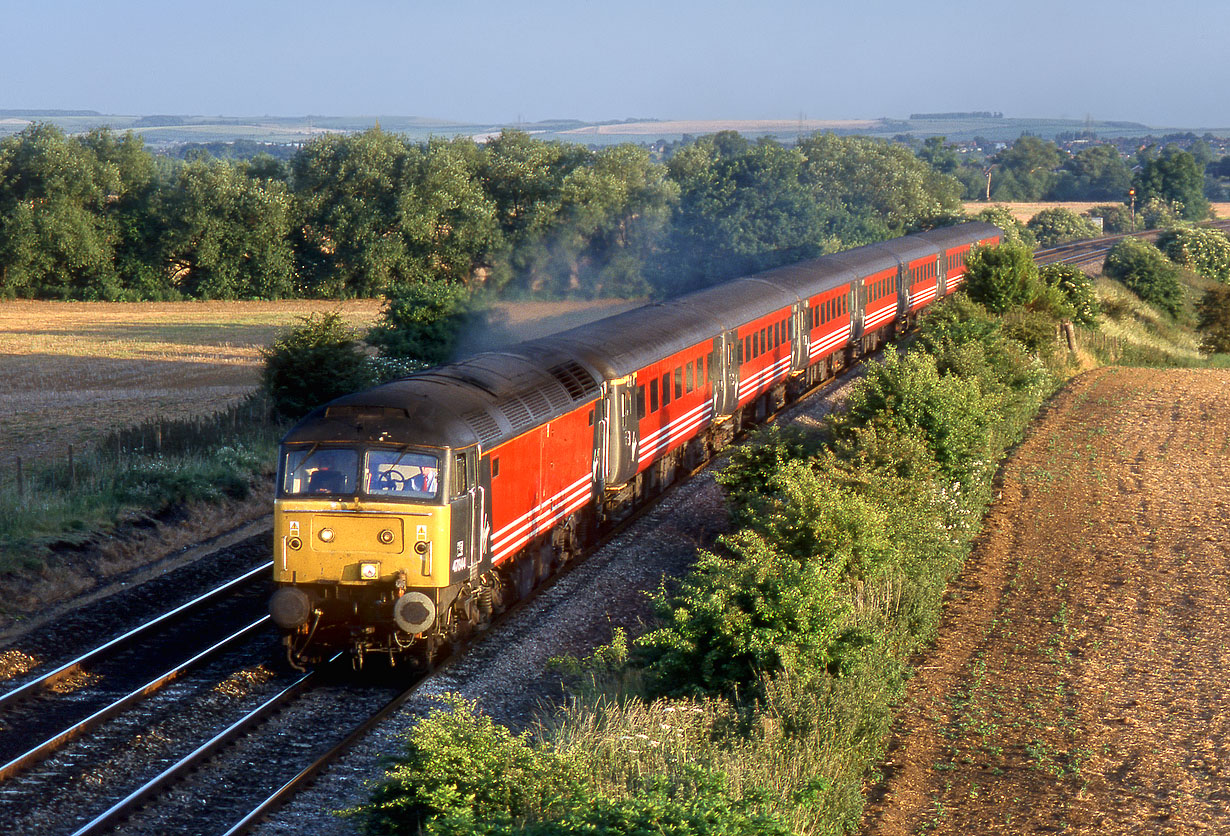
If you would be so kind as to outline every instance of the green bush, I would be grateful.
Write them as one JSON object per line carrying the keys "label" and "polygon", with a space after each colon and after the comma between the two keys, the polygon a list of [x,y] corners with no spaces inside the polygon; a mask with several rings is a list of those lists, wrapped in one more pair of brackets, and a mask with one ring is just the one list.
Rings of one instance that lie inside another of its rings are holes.
{"label": "green bush", "polygon": [[1205,277],[1223,283],[1230,283],[1230,240],[1222,230],[1199,228],[1179,228],[1164,232],[1158,237],[1157,246],[1172,261]]}
{"label": "green bush", "polygon": [[905,354],[889,351],[881,363],[868,364],[865,376],[854,384],[847,399],[845,412],[833,418],[833,426],[838,439],[860,425],[887,426],[897,433],[908,435],[919,433],[929,446],[940,469],[951,479],[963,481],[979,470],[979,463],[985,463],[989,452],[991,414],[978,383],[951,374],[940,376],[935,357],[922,351],[912,351]]}
{"label": "green bush", "polygon": [[462,330],[475,314],[474,303],[471,293],[464,285],[436,280],[426,280],[399,286],[388,295],[380,321],[367,335],[367,341],[378,348],[384,356],[407,359],[429,365],[436,365],[452,360]]}
{"label": "green bush", "polygon": [[981,210],[974,216],[974,220],[990,223],[998,227],[1004,234],[1003,242],[1007,243],[1020,244],[1032,250],[1038,243],[1032,230],[1014,216],[1007,207],[1000,205],[994,205]]}
{"label": "green bush", "polygon": [[1198,307],[1198,326],[1203,335],[1201,347],[1206,354],[1230,353],[1230,287],[1213,287],[1205,293]]}
{"label": "green bush", "polygon": [[1058,289],[1064,296],[1071,308],[1071,318],[1080,325],[1092,326],[1101,312],[1099,303],[1091,277],[1079,268],[1069,264],[1052,264],[1040,267],[1040,278],[1044,285]]}
{"label": "green bush", "polygon": [[1035,298],[1039,290],[1037,267],[1030,249],[1024,245],[1007,242],[998,246],[988,247],[975,247],[968,256],[965,289],[969,296],[992,312],[1001,313],[1015,306],[1026,304]]}
{"label": "green bush", "polygon": [[1125,238],[1114,245],[1106,257],[1103,268],[1104,274],[1122,283],[1143,300],[1172,315],[1177,315],[1182,307],[1183,296],[1178,267],[1168,260],[1158,248],[1152,244],[1137,238]]}
{"label": "green bush", "polygon": [[262,351],[264,361],[263,382],[277,412],[287,418],[298,419],[320,405],[341,396],[364,388],[375,382],[373,370],[353,330],[347,326],[337,311],[298,317],[301,324],[278,337],[270,347]]}
{"label": "green bush", "polygon": [[1090,218],[1101,217],[1103,221],[1103,232],[1109,234],[1129,233],[1139,231],[1142,227],[1140,217],[1134,217],[1129,205],[1117,203],[1115,204],[1104,204],[1092,207],[1086,213]]}
{"label": "green bush", "polygon": [[1099,229],[1088,217],[1084,217],[1062,207],[1055,207],[1042,210],[1034,215],[1027,223],[1027,228],[1033,232],[1040,247],[1047,248],[1073,241],[1095,238],[1100,235]]}
{"label": "green bush", "polygon": [[1138,208],[1138,216],[1143,229],[1161,229],[1172,228],[1182,223],[1184,208],[1181,202],[1175,201],[1168,201],[1158,197],[1151,197]]}
{"label": "green bush", "polygon": [[382,834],[458,834],[476,832],[479,824],[493,833],[501,827],[519,828],[548,817],[557,817],[581,796],[583,780],[575,764],[542,747],[533,745],[526,736],[517,736],[477,711],[474,704],[453,695],[443,697],[448,709],[436,709],[413,728],[403,754],[395,758],[383,781],[375,789],[371,803],[351,812],[363,816],[367,832]]}
{"label": "green bush", "polygon": [[645,664],[652,693],[675,695],[733,694],[750,689],[761,674],[787,670],[806,679],[823,672],[833,660],[831,652],[844,629],[850,603],[838,590],[842,568],[840,556],[848,559],[856,544],[849,537],[852,528],[861,531],[867,514],[872,512],[846,493],[838,491],[816,499],[828,509],[842,508],[855,514],[854,520],[841,520],[821,512],[818,519],[801,523],[801,528],[812,527],[847,536],[832,543],[817,541],[814,547],[827,553],[805,558],[795,557],[749,530],[722,540],[723,553],[704,551],[675,596],[661,595],[656,601],[661,626],[636,641],[637,656]]}

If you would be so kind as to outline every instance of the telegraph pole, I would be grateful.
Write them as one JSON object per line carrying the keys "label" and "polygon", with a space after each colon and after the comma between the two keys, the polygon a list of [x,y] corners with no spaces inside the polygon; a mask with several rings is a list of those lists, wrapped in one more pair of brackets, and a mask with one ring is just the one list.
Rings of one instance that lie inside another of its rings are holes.
{"label": "telegraph pole", "polygon": [[1134,188],[1129,188],[1130,210],[1132,231],[1135,231],[1135,214],[1134,207],[1136,192]]}

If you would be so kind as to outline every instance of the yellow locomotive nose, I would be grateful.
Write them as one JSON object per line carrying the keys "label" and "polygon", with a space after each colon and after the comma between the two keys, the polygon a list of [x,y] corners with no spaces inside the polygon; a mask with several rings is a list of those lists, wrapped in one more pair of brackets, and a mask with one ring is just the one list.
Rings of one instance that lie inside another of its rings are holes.
{"label": "yellow locomotive nose", "polygon": [[370,503],[354,508],[341,508],[337,502],[297,499],[279,501],[275,510],[275,556],[274,581],[280,583],[368,584],[374,582],[393,582],[401,571],[412,587],[446,587],[449,583],[447,562],[434,559],[439,550],[435,543],[448,543],[448,508]]}

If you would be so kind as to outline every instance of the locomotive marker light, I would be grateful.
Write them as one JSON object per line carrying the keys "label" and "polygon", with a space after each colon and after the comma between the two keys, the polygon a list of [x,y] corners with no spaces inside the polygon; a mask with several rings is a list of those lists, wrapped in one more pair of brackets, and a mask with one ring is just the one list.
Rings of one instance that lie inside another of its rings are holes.
{"label": "locomotive marker light", "polygon": [[388,545],[392,544],[394,542],[395,536],[393,531],[389,529],[382,529],[378,535],[378,539],[381,544]]}
{"label": "locomotive marker light", "polygon": [[330,528],[321,528],[318,534],[319,538],[326,543],[331,543],[334,539],[334,531]]}

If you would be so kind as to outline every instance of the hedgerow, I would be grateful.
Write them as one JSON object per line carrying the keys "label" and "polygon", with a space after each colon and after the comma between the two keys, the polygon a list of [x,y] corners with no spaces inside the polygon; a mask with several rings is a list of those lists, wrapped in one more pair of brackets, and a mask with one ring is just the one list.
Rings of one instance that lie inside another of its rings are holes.
{"label": "hedgerow", "polygon": [[[489,730],[478,751],[516,749],[514,755],[454,769],[452,737],[416,729],[404,763],[362,814],[388,832],[647,833],[651,814],[672,833],[838,834],[858,825],[864,775],[882,754],[894,704],[904,692],[910,655],[935,633],[945,586],[966,556],[988,503],[996,464],[1058,382],[1061,373],[1011,335],[1002,318],[960,294],[926,315],[912,349],[870,365],[847,399],[847,409],[811,432],[766,429],[753,444],[735,450],[718,480],[727,492],[735,530],[702,552],[691,574],[656,596],[657,623],[629,646],[622,638],[572,669],[589,683],[524,739]],[[487,786],[503,786],[489,764],[503,763],[522,794],[492,806]],[[453,704],[449,721],[475,725],[471,707]],[[403,804],[418,811],[398,825],[387,813]]]}

